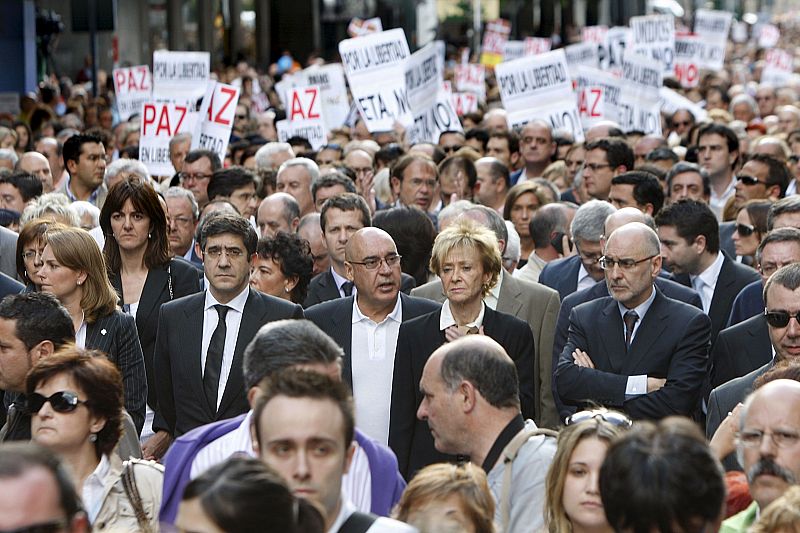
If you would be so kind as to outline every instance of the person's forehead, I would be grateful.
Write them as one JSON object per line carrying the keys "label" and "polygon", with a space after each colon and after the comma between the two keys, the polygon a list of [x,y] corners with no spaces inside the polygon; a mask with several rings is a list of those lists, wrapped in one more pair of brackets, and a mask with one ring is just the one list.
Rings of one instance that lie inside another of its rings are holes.
{"label": "person's forehead", "polygon": [[706,133],[697,140],[700,145],[716,145],[720,146],[727,147],[727,142],[726,138],[719,134],[715,133]]}
{"label": "person's forehead", "polygon": [[184,162],[184,171],[191,170],[195,170],[202,171],[206,169],[210,172],[212,167],[211,162],[207,157],[204,156],[192,162]]}
{"label": "person's forehead", "polygon": [[304,179],[310,180],[310,174],[304,166],[300,165],[292,165],[294,166],[287,167],[278,175],[277,180],[284,182],[291,180]]}
{"label": "person's forehead", "polygon": [[365,254],[381,256],[386,252],[396,252],[396,247],[394,242],[391,237],[382,232],[370,231],[356,234],[351,238],[354,251],[360,252]]}
{"label": "person's forehead", "polygon": [[746,162],[742,168],[742,171],[749,171],[756,174],[765,174],[765,175],[769,173],[769,167],[765,164],[759,161],[751,160]]}
{"label": "person's forehead", "polygon": [[333,196],[347,192],[343,184],[334,184],[326,186],[320,187],[317,191],[317,195],[323,194],[329,196]]}
{"label": "person's forehead", "polygon": [[169,197],[165,199],[169,211],[176,211],[191,210],[191,203],[187,198],[183,197]]}
{"label": "person's forehead", "polygon": [[773,229],[781,227],[793,227],[800,228],[800,211],[796,211],[794,212],[786,212],[775,216],[773,224]]}
{"label": "person's forehead", "polygon": [[673,183],[680,183],[685,184],[693,183],[698,184],[702,186],[703,179],[701,175],[694,171],[689,171],[678,174],[673,177]]}
{"label": "person's forehead", "polygon": [[793,262],[800,262],[800,242],[786,241],[771,242],[764,245],[761,256],[762,262],[776,261],[780,261],[784,263]]}
{"label": "person's forehead", "polygon": [[487,146],[490,146],[495,149],[499,149],[508,150],[508,139],[501,137],[491,137],[488,142]]}
{"label": "person's forehead", "polygon": [[404,176],[420,175],[424,175],[429,176],[435,175],[435,172],[431,166],[427,162],[421,161],[414,161],[408,165],[408,166],[404,171]]}
{"label": "person's forehead", "polygon": [[223,233],[216,235],[212,235],[207,238],[207,246],[238,246],[244,248],[244,239],[239,235],[231,233]]}
{"label": "person's forehead", "polygon": [[362,226],[362,214],[360,210],[344,210],[336,208],[331,208],[326,211],[326,227],[327,227],[337,224],[357,223],[357,225]]}
{"label": "person's forehead", "polygon": [[86,154],[95,154],[106,151],[105,150],[102,143],[90,142],[86,142],[81,145],[81,155]]}
{"label": "person's forehead", "polygon": [[796,310],[794,309],[800,308],[800,288],[793,290],[776,283],[772,283],[769,288],[767,295],[768,308],[773,309]]}
{"label": "person's forehead", "polygon": [[58,487],[53,474],[43,467],[34,467],[26,469],[23,474],[12,478],[0,478],[0,493],[3,501],[8,503],[0,503],[0,529],[11,529],[22,528],[28,525],[65,518],[65,513],[61,506]]}
{"label": "person's forehead", "polygon": [[300,442],[317,439],[323,439],[340,440],[344,429],[344,418],[338,406],[329,398],[291,397],[280,395],[271,399],[265,406],[259,421],[263,435],[269,440],[287,440]]}
{"label": "person's forehead", "polygon": [[585,159],[602,159],[604,162],[607,158],[607,152],[601,148],[596,148],[591,150],[590,150],[585,153]]}
{"label": "person's forehead", "polygon": [[16,320],[12,319],[0,318],[0,329],[3,333],[3,340],[7,342],[12,342],[17,341],[21,342],[17,336],[16,327]]}

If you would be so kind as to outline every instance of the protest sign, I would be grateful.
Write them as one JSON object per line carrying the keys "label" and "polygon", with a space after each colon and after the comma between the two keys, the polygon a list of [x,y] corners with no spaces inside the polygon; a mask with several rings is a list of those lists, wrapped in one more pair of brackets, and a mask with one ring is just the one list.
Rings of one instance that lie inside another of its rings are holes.
{"label": "protest sign", "polygon": [[622,71],[622,65],[623,55],[627,46],[632,42],[632,36],[630,28],[624,27],[612,27],[606,32],[605,39],[602,43],[598,45],[598,67],[603,70],[618,74]]}
{"label": "protest sign", "polygon": [[766,51],[764,58],[765,64],[761,76],[761,83],[777,86],[783,85],[787,83],[791,80],[793,69],[793,62],[792,55],[780,49],[773,48]]}
{"label": "protest sign", "polygon": [[217,82],[210,82],[200,108],[198,119],[192,138],[191,149],[207,149],[215,152],[220,155],[220,160],[224,161],[227,147],[235,116],[240,91],[238,87]]}
{"label": "protest sign", "polygon": [[583,133],[572,87],[572,83],[567,66],[564,51],[560,49],[534,56],[528,56],[514,61],[501,63],[495,69],[503,106],[509,112],[508,120],[511,127],[522,124],[533,119],[542,119],[548,121],[554,129],[565,128],[571,132],[577,142],[583,141]]}
{"label": "protest sign", "polygon": [[374,132],[392,130],[396,121],[408,126],[412,120],[406,94],[404,72],[405,61],[410,54],[404,31],[398,28],[340,42],[339,50],[352,95],[369,131]]}
{"label": "protest sign", "polygon": [[771,24],[763,24],[760,28],[758,43],[758,46],[762,48],[772,48],[778,44],[780,37],[780,32],[778,28]]}
{"label": "protest sign", "polygon": [[509,21],[501,19],[497,19],[487,23],[484,31],[484,35],[481,50],[480,63],[484,65],[493,66],[498,64],[503,60],[504,46],[510,34],[511,29],[511,25]]}
{"label": "protest sign", "polygon": [[661,64],[663,73],[670,75],[674,72],[675,38],[675,25],[673,15],[650,15],[630,18],[630,25],[633,37],[632,47],[635,52],[644,55]]}
{"label": "protest sign", "polygon": [[663,80],[662,76],[661,65],[655,64],[652,59],[635,53],[627,52],[623,57],[622,80],[622,86],[619,121],[621,127],[625,132],[634,130],[641,131],[647,134],[661,134],[660,104],[658,96]]}
{"label": "protest sign", "polygon": [[592,43],[598,45],[604,44],[609,28],[606,26],[586,26],[582,28],[581,36],[582,35],[581,41],[585,43]]}
{"label": "protest sign", "polygon": [[473,113],[478,111],[478,104],[479,100],[477,95],[475,93],[465,92],[453,92],[451,95],[451,103],[458,116],[462,116],[468,113]]}
{"label": "protest sign", "polygon": [[742,43],[747,42],[748,38],[748,28],[747,24],[743,22],[735,21],[732,25],[731,32],[731,36],[732,40],[736,43]]}
{"label": "protest sign", "polygon": [[531,37],[526,37],[524,41],[525,48],[524,51],[524,55],[537,55],[551,50],[551,46],[552,44],[551,39],[547,38]]}
{"label": "protest sign", "polygon": [[503,48],[503,62],[510,61],[526,56],[525,51],[526,46],[524,41],[516,40],[509,40],[504,43]]}
{"label": "protest sign", "polygon": [[576,66],[583,65],[595,68],[598,66],[598,48],[596,44],[590,43],[578,43],[566,46],[564,49],[568,64],[571,69]]}
{"label": "protest sign", "polygon": [[695,15],[694,33],[701,37],[700,42],[702,46],[697,63],[698,67],[711,70],[719,70],[723,68],[727,43],[733,15],[729,12],[712,10],[698,9]]}
{"label": "protest sign", "polygon": [[621,92],[622,92],[622,84],[618,78],[606,72],[592,67],[580,66],[572,69],[576,95],[578,99],[578,112],[585,130],[602,120],[619,121]]}
{"label": "protest sign", "polygon": [[704,44],[700,36],[692,34],[677,34],[675,38],[675,64],[674,75],[684,88],[689,88],[696,87],[699,82],[699,64],[700,58]]}
{"label": "protest sign", "polygon": [[19,94],[15,92],[2,92],[0,95],[0,113],[5,113],[17,116],[20,112],[20,101]]}
{"label": "protest sign", "polygon": [[320,91],[320,100],[322,107],[322,112],[327,130],[338,128],[343,125],[350,108],[343,68],[340,63],[333,63],[320,66],[310,66],[291,78],[295,87],[312,86],[318,86]]}
{"label": "protest sign", "polygon": [[458,64],[454,70],[455,91],[475,93],[481,101],[485,101],[485,69],[484,65],[472,64]]}
{"label": "protest sign", "polygon": [[121,121],[126,121],[131,115],[141,112],[143,104],[152,99],[152,79],[148,65],[141,65],[132,67],[114,69],[112,74],[116,99],[117,110]]}
{"label": "protest sign", "polygon": [[139,159],[153,176],[172,176],[175,172],[169,156],[169,143],[173,136],[179,133],[193,132],[197,115],[188,105],[159,102],[146,102],[141,109],[141,116],[139,148]]}
{"label": "protest sign", "polygon": [[680,109],[687,109],[694,117],[696,122],[700,122],[706,120],[707,116],[707,112],[701,107],[687,98],[671,89],[662,86],[659,92],[659,99],[662,112],[670,116]]}
{"label": "protest sign", "polygon": [[355,16],[348,25],[347,32],[350,37],[358,37],[383,31],[381,19],[378,17],[363,20]]}
{"label": "protest sign", "polygon": [[427,45],[410,56],[406,62],[405,71],[406,94],[413,115],[414,125],[408,129],[407,134],[409,141],[413,143],[424,142],[437,143],[441,133],[447,131],[463,131],[462,127],[451,101],[450,94],[443,87],[443,73],[440,57],[440,52],[434,45]]}
{"label": "protest sign", "polygon": [[203,96],[206,91],[206,85],[210,78],[210,52],[188,52],[154,51],[153,56],[153,68],[152,79],[154,99],[178,102],[194,102]]}

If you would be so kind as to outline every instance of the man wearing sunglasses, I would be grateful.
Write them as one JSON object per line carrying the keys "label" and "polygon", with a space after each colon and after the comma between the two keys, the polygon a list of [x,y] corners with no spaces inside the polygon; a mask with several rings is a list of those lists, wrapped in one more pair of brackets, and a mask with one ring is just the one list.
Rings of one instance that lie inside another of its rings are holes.
{"label": "man wearing sunglasses", "polygon": [[768,199],[776,201],[784,196],[791,177],[786,164],[769,155],[763,154],[751,154],[736,177],[734,206],[738,211],[748,200],[761,199]]}

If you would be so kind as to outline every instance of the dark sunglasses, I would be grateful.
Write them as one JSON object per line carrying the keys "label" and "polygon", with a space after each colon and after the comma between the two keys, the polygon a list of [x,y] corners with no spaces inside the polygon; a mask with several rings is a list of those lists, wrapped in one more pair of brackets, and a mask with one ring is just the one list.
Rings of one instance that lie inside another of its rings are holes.
{"label": "dark sunglasses", "polygon": [[61,413],[67,413],[75,411],[80,404],[86,404],[86,401],[81,401],[76,393],[69,391],[61,391],[55,393],[48,397],[42,395],[37,393],[34,393],[27,397],[27,402],[26,407],[29,414],[35,414],[39,412],[45,403],[49,402],[54,411]]}
{"label": "dark sunglasses", "polygon": [[69,525],[68,520],[62,519],[45,522],[8,530],[0,530],[0,533],[55,533],[59,531],[63,531]]}
{"label": "dark sunglasses", "polygon": [[589,420],[595,419],[599,419],[617,427],[628,429],[632,426],[632,420],[625,414],[615,411],[611,411],[604,409],[599,409],[595,410],[590,410],[580,411],[573,414],[566,418],[565,425],[568,426]]}
{"label": "dark sunglasses", "polygon": [[793,317],[800,322],[800,312],[791,315],[789,312],[780,310],[776,311],[769,311],[765,308],[764,314],[769,325],[776,328],[783,328],[787,326],[791,318]]}
{"label": "dark sunglasses", "polygon": [[745,186],[754,186],[760,183],[766,185],[770,185],[766,181],[762,181],[757,178],[753,176],[741,175],[736,177],[738,181],[742,182]]}
{"label": "dark sunglasses", "polygon": [[755,228],[756,227],[740,223],[736,223],[735,229],[741,237],[747,237],[751,235],[755,232]]}

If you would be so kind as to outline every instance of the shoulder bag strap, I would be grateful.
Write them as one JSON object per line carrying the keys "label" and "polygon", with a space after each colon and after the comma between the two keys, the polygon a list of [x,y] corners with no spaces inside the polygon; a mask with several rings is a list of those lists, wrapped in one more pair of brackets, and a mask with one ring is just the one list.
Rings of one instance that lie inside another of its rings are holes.
{"label": "shoulder bag strap", "polygon": [[337,533],[366,533],[374,522],[377,520],[377,516],[370,514],[354,512],[342,525]]}
{"label": "shoulder bag strap", "polygon": [[141,497],[137,487],[133,471],[135,465],[130,461],[126,461],[123,468],[122,477],[123,486],[126,494],[134,510],[140,530],[146,533],[151,533],[152,529],[145,513]]}

